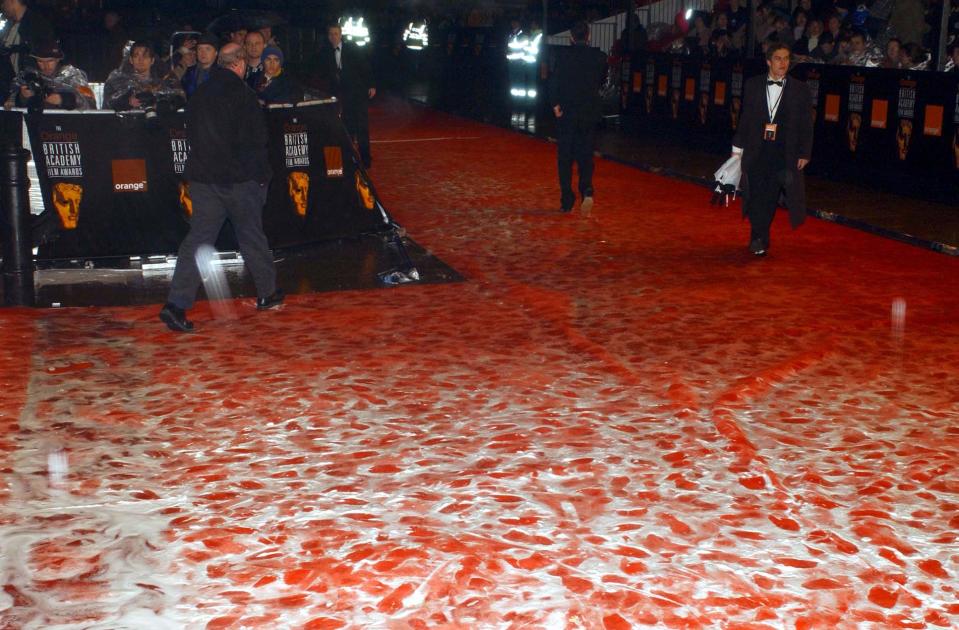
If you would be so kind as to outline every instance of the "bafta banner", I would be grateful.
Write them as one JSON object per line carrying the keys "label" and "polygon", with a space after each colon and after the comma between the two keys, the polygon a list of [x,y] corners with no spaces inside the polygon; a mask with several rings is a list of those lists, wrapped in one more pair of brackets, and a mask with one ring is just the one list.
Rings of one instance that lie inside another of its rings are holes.
{"label": "bafta banner", "polygon": [[[892,70],[802,63],[794,67],[790,75],[806,82],[811,91],[815,133],[812,173],[836,178],[885,184],[892,189],[942,200],[954,200],[959,183],[959,74]],[[741,112],[743,80],[766,70],[765,60],[698,59],[661,54],[635,53],[631,66],[644,69],[642,81],[633,83],[625,110],[652,132],[669,134],[701,149],[720,152],[727,151]]]}
{"label": "bafta banner", "polygon": [[[86,112],[46,112],[27,115],[27,125],[45,206],[59,215],[62,234],[56,241],[40,247],[39,259],[58,259],[175,254],[189,227],[192,203],[184,169],[189,152],[183,113],[150,119],[140,113]],[[387,218],[375,198],[371,182],[354,159],[353,148],[337,114],[335,103],[324,102],[271,109],[265,112],[270,134],[268,153],[273,176],[263,217],[264,227],[272,248],[282,248],[388,229]],[[223,250],[237,250],[232,230],[227,224],[216,245]],[[2,116],[21,116],[18,112],[2,112]]]}

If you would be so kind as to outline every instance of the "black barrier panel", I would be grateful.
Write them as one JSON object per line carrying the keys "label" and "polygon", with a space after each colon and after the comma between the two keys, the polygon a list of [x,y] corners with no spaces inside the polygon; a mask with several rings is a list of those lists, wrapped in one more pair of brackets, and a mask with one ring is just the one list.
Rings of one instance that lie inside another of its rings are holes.
{"label": "black barrier panel", "polygon": [[[181,113],[149,120],[141,113],[57,113],[27,114],[27,124],[46,209],[57,212],[64,229],[59,239],[40,247],[38,259],[55,259],[174,254],[189,228],[192,203],[183,171],[189,149],[185,131],[185,116]],[[273,176],[264,213],[264,227],[272,248],[281,248],[382,230],[389,226],[365,172],[357,164],[351,143],[338,116],[335,103],[317,103],[291,108],[272,109],[265,112],[270,133],[268,153]],[[235,239],[228,224],[217,242],[218,249],[237,250]],[[3,116],[18,116],[17,112],[4,112]]]}
{"label": "black barrier panel", "polygon": [[[801,64],[789,74],[806,82],[812,93],[815,113],[815,138],[811,171],[834,178],[856,181],[955,203],[959,186],[959,78],[954,74]],[[660,54],[637,53],[633,58],[625,113],[658,128],[666,128],[688,143],[721,151],[728,150],[742,104],[742,83],[746,78],[767,71],[764,60],[695,59]]]}

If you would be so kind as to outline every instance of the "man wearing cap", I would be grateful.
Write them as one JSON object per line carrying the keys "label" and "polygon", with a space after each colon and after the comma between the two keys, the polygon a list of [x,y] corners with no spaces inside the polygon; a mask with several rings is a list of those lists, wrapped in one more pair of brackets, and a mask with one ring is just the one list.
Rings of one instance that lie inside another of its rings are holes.
{"label": "man wearing cap", "polygon": [[93,91],[88,85],[86,73],[68,64],[60,64],[64,56],[56,41],[41,42],[34,46],[30,56],[35,60],[38,72],[28,69],[22,70],[14,82],[14,89],[4,104],[5,109],[13,107],[27,107],[42,104],[48,107],[66,110],[96,110],[96,103]]}
{"label": "man wearing cap", "polygon": [[182,88],[189,99],[201,84],[208,80],[213,67],[216,61],[219,47],[219,39],[215,34],[205,33],[197,39],[196,52],[197,62],[185,72],[181,81]]}
{"label": "man wearing cap", "polygon": [[53,28],[42,16],[29,9],[26,0],[0,0],[0,10],[7,21],[0,35],[0,89],[6,94],[10,84],[22,69],[33,64],[27,55],[39,42],[57,40]]}
{"label": "man wearing cap", "polygon": [[265,105],[276,104],[294,104],[302,100],[302,92],[293,78],[283,69],[284,59],[283,52],[277,47],[268,45],[262,53],[263,72],[254,88],[261,103]]}

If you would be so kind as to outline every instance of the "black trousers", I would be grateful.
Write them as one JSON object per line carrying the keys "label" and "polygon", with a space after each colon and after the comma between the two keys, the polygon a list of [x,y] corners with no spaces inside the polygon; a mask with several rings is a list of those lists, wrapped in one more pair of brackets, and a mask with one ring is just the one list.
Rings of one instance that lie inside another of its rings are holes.
{"label": "black trousers", "polygon": [[749,185],[749,198],[746,204],[746,212],[751,225],[751,235],[750,240],[762,239],[764,244],[769,245],[770,228],[773,222],[781,192],[785,183],[786,169],[772,172],[762,169],[747,174]]}
{"label": "black trousers", "polygon": [[594,121],[578,120],[567,115],[560,117],[557,121],[558,169],[561,196],[561,206],[565,209],[572,208],[575,198],[572,188],[572,165],[576,163],[579,177],[578,186],[580,194],[584,197],[593,195],[592,179],[594,168],[593,157],[596,125]]}
{"label": "black trousers", "polygon": [[371,155],[369,133],[368,110],[368,103],[364,103],[344,102],[342,112],[342,119],[347,131],[358,147],[363,165],[368,168],[371,164]]}
{"label": "black trousers", "polygon": [[253,278],[258,298],[270,297],[276,290],[274,261],[262,225],[262,210],[266,200],[268,187],[253,180],[231,185],[220,185],[190,182],[190,194],[193,206],[190,231],[181,243],[167,301],[183,309],[190,309],[195,301],[197,291],[202,281],[196,258],[197,249],[202,245],[213,245],[225,221],[229,219],[233,226],[244,262]]}
{"label": "black trousers", "polygon": [[781,193],[786,182],[787,172],[783,147],[781,143],[764,143],[754,164],[746,174],[748,179],[749,195],[745,209],[751,225],[751,240],[762,239],[763,243],[768,246],[771,226],[776,212]]}

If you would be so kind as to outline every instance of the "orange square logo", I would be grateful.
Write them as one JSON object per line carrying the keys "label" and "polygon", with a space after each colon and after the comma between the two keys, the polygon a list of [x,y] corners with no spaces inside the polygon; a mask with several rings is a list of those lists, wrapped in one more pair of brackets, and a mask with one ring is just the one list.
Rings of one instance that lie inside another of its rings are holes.
{"label": "orange square logo", "polygon": [[686,78],[685,84],[684,97],[686,101],[693,101],[695,98],[695,94],[696,84],[695,79],[691,78]]}
{"label": "orange square logo", "polygon": [[145,160],[141,159],[124,159],[122,160],[114,160],[111,162],[114,192],[147,192],[148,188],[147,181]]}
{"label": "orange square logo", "polygon": [[940,105],[926,105],[925,110],[923,131],[925,135],[938,137],[942,136],[944,108]]}
{"label": "orange square logo", "polygon": [[887,128],[888,112],[888,101],[883,99],[874,99],[872,102],[870,122],[871,127],[881,129]]}
{"label": "orange square logo", "polygon": [[663,97],[667,95],[667,75],[660,75],[658,78],[657,92],[658,96]]}
{"label": "orange square logo", "polygon": [[324,146],[324,158],[326,169],[327,177],[343,177],[344,173],[343,168],[343,159],[341,146]]}
{"label": "orange square logo", "polygon": [[642,80],[643,76],[642,72],[633,72],[633,93],[640,93],[643,87]]}
{"label": "orange square logo", "polygon": [[836,94],[826,94],[825,103],[824,121],[835,122],[839,121],[840,101],[840,96]]}
{"label": "orange square logo", "polygon": [[723,81],[717,81],[715,84],[714,103],[721,106],[725,104],[726,94],[726,83]]}

